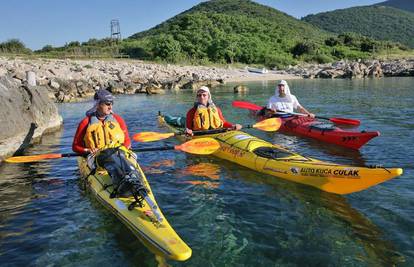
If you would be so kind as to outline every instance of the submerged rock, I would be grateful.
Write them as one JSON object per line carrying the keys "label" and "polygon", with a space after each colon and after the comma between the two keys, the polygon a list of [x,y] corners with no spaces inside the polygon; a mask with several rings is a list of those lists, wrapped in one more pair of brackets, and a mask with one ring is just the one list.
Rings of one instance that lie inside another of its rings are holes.
{"label": "submerged rock", "polygon": [[239,93],[246,92],[250,89],[247,86],[243,85],[238,85],[233,88],[234,93]]}

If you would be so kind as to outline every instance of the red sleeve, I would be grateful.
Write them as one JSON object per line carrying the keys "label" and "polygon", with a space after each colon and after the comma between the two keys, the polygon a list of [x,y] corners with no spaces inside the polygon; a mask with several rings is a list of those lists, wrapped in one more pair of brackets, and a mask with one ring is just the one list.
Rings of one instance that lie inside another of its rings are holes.
{"label": "red sleeve", "polygon": [[193,125],[194,115],[196,110],[194,107],[192,108],[187,112],[186,119],[186,127],[189,129],[193,129]]}
{"label": "red sleeve", "polygon": [[129,149],[131,146],[131,142],[128,131],[125,121],[118,115],[117,114],[113,114],[114,118],[116,119],[124,133],[125,140],[123,145]]}
{"label": "red sleeve", "polygon": [[226,121],[222,113],[221,109],[217,107],[218,114],[220,118],[223,122],[223,127],[226,128],[232,128],[233,126],[233,124],[229,122]]}
{"label": "red sleeve", "polygon": [[79,123],[77,130],[75,134],[72,146],[72,150],[77,153],[81,154],[85,154],[85,150],[84,137],[89,122],[89,118],[87,117],[86,117]]}

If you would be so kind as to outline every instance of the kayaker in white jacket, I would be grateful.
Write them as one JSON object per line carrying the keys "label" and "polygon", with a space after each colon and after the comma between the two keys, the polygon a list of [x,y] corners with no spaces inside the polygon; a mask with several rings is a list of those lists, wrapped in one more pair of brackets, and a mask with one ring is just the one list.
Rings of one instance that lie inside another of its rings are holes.
{"label": "kayaker in white jacket", "polygon": [[291,95],[289,87],[285,80],[281,80],[278,84],[275,90],[275,94],[270,98],[266,107],[269,110],[273,113],[282,112],[292,113],[295,109],[301,113],[307,114],[310,117],[314,118],[316,116],[304,108],[298,101],[295,95]]}

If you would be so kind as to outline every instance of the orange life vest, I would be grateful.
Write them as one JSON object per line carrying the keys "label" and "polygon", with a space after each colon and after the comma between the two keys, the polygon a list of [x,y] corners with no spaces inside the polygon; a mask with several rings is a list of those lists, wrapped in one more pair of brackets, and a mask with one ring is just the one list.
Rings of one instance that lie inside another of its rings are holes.
{"label": "orange life vest", "polygon": [[106,146],[121,145],[125,142],[125,136],[123,131],[119,124],[113,116],[112,113],[106,117],[104,121],[100,121],[96,116],[91,116],[89,122],[84,138],[84,142],[88,148],[102,148]]}
{"label": "orange life vest", "polygon": [[218,107],[212,106],[207,107],[203,105],[198,105],[196,110],[194,114],[193,123],[193,130],[202,130],[215,129],[223,127],[223,122],[219,115],[217,108]]}

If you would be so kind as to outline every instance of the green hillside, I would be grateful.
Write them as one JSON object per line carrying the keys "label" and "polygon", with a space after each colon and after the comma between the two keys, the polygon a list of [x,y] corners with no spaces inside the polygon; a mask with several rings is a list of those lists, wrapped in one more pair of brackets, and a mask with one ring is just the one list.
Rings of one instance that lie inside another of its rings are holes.
{"label": "green hillside", "polygon": [[404,10],[412,12],[414,12],[414,1],[412,0],[390,0],[383,2],[374,5],[383,6],[388,6]]}
{"label": "green hillside", "polygon": [[[270,32],[273,37],[285,38],[292,37],[296,39],[311,38],[320,39],[327,35],[323,31],[275,9],[247,0],[212,0],[200,4],[184,12],[149,30],[131,36],[130,38],[138,38],[161,33],[165,33],[171,29],[176,36],[178,30],[195,30],[194,27],[198,27],[202,30],[207,30],[210,26],[220,30],[230,31],[239,34],[253,33],[258,28],[265,31],[264,33],[258,33],[268,36]],[[209,25],[194,25],[198,22],[192,19],[197,18],[210,21]],[[207,33],[215,34],[212,31]]]}
{"label": "green hillside", "polygon": [[330,35],[306,23],[300,21],[286,14],[269,7],[246,0],[214,0],[202,3],[178,15],[147,31],[132,35],[128,40],[155,40],[155,43],[168,43],[168,48],[175,51],[168,51],[160,54],[160,49],[165,50],[165,47],[153,49],[155,56],[160,55],[161,58],[176,58],[179,54],[190,59],[196,59],[227,63],[235,62],[252,63],[282,63],[287,64],[294,63],[291,51],[296,44],[305,40],[310,42],[321,43]]}
{"label": "green hillside", "polygon": [[399,47],[395,44],[388,42],[379,42],[369,38],[353,34],[343,34],[336,36],[270,7],[264,6],[248,0],[212,0],[198,5],[180,14],[149,30],[132,35],[124,43],[130,45],[122,50],[128,54],[132,54],[129,48],[141,46],[141,56],[143,51],[151,58],[173,61],[181,60],[222,63],[230,63],[237,62],[249,64],[263,64],[269,66],[284,66],[302,61],[319,62],[329,62],[339,59],[351,59],[373,57],[373,53],[383,50],[391,51]]}
{"label": "green hillside", "polygon": [[310,23],[316,26],[331,32],[338,33],[353,32],[381,40],[385,40],[399,42],[413,48],[414,46],[414,13],[390,7],[382,6],[365,6],[361,7],[356,7],[311,15],[304,17],[302,20]]}

